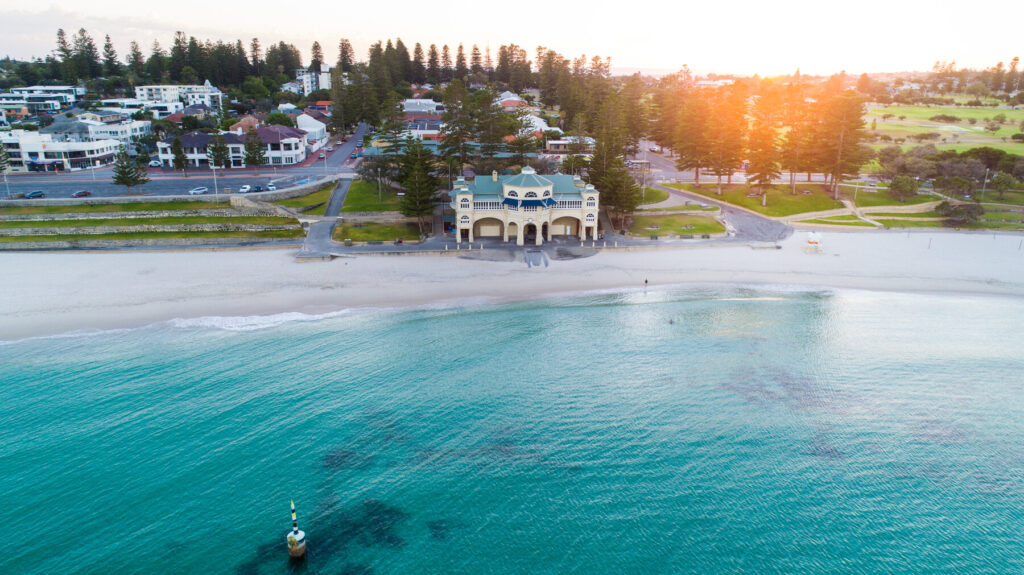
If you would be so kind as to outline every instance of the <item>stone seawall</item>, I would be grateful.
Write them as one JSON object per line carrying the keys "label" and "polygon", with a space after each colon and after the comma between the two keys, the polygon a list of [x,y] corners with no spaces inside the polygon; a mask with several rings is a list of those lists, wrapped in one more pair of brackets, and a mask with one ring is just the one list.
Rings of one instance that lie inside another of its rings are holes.
{"label": "stone seawall", "polygon": [[127,226],[45,227],[0,228],[0,236],[10,237],[31,236],[92,235],[123,233],[180,232],[250,232],[296,230],[302,229],[301,224],[271,225],[219,223],[209,223],[207,224],[149,225]]}
{"label": "stone seawall", "polygon": [[302,239],[290,240],[253,240],[249,241],[237,238],[164,238],[160,239],[83,240],[45,241],[0,243],[0,251],[64,250],[71,249],[108,249],[131,248],[166,248],[200,246],[209,246],[214,247],[223,245],[240,246],[258,246],[265,245],[276,248],[289,247],[301,247]]}
{"label": "stone seawall", "polygon": [[225,208],[223,209],[167,210],[149,211],[120,211],[80,213],[70,212],[50,214],[33,214],[7,215],[0,212],[0,221],[27,221],[40,222],[73,220],[80,221],[110,219],[140,219],[170,217],[233,217],[245,215],[234,209]]}

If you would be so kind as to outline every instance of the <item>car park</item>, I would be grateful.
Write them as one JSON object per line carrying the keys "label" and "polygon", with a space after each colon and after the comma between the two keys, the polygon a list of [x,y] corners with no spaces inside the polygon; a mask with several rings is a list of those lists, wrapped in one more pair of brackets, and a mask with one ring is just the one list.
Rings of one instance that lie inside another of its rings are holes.
{"label": "car park", "polygon": [[36,190],[26,193],[24,196],[25,199],[37,199],[45,197],[44,192],[40,190]]}
{"label": "car park", "polygon": [[91,192],[87,190],[79,190],[71,194],[72,199],[73,198],[79,198],[91,196]]}
{"label": "car park", "polygon": [[267,188],[268,191],[274,191],[278,189],[274,183],[268,183]]}
{"label": "car park", "polygon": [[197,187],[188,191],[188,195],[202,195],[208,193],[209,190],[208,187]]}
{"label": "car park", "polygon": [[239,188],[238,193],[247,193],[251,191],[252,189],[250,185],[243,185]]}

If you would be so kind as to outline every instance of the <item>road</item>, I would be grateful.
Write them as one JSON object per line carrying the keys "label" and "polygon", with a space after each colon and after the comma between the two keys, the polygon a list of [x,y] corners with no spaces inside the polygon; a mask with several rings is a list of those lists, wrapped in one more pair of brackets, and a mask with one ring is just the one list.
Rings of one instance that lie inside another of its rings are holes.
{"label": "road", "polygon": [[[188,170],[187,177],[176,171],[161,169],[149,169],[150,182],[141,187],[143,195],[187,195],[188,190],[198,187],[207,187],[212,195],[217,187],[222,193],[226,188],[236,192],[242,185],[261,186],[266,189],[268,183],[273,182],[279,189],[299,184],[326,174],[349,173],[354,171],[357,162],[349,157],[366,132],[366,125],[360,125],[349,141],[335,148],[333,152],[322,151],[326,156],[325,160],[316,159],[301,166],[276,168],[265,166],[259,169],[258,174],[252,168],[218,170],[215,184],[212,172],[207,169]],[[72,193],[79,190],[87,190],[95,197],[113,197],[127,195],[125,187],[112,184],[112,168],[106,167],[101,169],[76,172],[35,174],[8,174],[8,184],[11,195],[38,190],[43,191],[46,198],[70,198]],[[7,190],[0,181],[0,197],[7,197]]]}
{"label": "road", "polygon": [[[657,153],[648,151],[656,143],[648,141],[641,141],[639,145],[640,150],[637,154],[629,156],[629,159],[649,161],[651,170],[647,176],[647,183],[662,181],[673,181],[680,180],[690,182],[695,180],[695,170],[679,170],[675,164],[675,159],[666,152]],[[709,173],[702,172],[700,180],[703,184],[714,184],[718,179]],[[746,183],[746,174],[742,171],[738,171],[733,174],[732,183]],[[824,176],[820,174],[812,174],[812,182],[820,183],[824,182]],[[783,172],[778,183],[789,183],[789,172]],[[806,174],[798,174],[797,179],[798,183],[807,181]],[[639,171],[634,174],[639,178]]]}

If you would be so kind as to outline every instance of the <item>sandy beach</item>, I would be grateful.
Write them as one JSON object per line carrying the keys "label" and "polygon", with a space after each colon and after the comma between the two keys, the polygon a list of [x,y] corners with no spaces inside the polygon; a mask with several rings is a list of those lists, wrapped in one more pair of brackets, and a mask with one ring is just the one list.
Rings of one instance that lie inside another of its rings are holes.
{"label": "sandy beach", "polygon": [[2,253],[0,257],[4,272],[0,284],[6,296],[0,321],[0,339],[53,335],[74,331],[134,327],[180,318],[265,316],[286,313],[322,314],[351,308],[372,307],[380,308],[510,301],[593,290],[642,287],[646,278],[652,289],[686,283],[773,284],[915,292],[952,292],[1024,297],[1024,242],[1020,235],[937,233],[823,233],[823,253],[806,252],[807,233],[797,232],[777,249],[755,249],[747,245],[601,252],[590,258],[551,262],[549,267],[529,268],[522,262],[496,262],[437,255],[365,256],[297,264],[294,250],[155,251]]}

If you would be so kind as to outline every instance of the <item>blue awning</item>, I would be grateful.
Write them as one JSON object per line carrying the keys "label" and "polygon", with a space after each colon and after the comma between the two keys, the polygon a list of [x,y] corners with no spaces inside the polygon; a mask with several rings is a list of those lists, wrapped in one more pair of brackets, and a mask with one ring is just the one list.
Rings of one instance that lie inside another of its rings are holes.
{"label": "blue awning", "polygon": [[521,200],[510,198],[504,198],[502,201],[503,204],[512,206],[533,207],[549,207],[554,205],[558,202],[551,198],[541,199],[543,200],[533,199]]}

